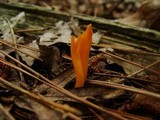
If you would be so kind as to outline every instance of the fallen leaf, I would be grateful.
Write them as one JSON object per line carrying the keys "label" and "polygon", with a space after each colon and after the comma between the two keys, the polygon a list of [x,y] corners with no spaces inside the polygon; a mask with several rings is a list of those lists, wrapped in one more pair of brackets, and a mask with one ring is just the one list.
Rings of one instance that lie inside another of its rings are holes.
{"label": "fallen leaf", "polygon": [[93,33],[92,38],[92,43],[98,44],[99,43],[101,38],[103,34],[99,33],[101,32],[95,32],[97,33]]}
{"label": "fallen leaf", "polygon": [[40,53],[40,58],[41,58],[48,69],[48,70],[54,74],[57,74],[59,66],[60,66],[60,53],[59,49],[55,46],[51,46],[39,45]]}
{"label": "fallen leaf", "polygon": [[33,110],[36,114],[38,118],[38,120],[52,120],[50,119],[59,120],[64,120],[67,115],[63,115],[63,114],[55,110],[48,108],[43,105],[36,102],[30,99],[25,99],[25,101],[27,101],[30,106],[31,106]]}
{"label": "fallen leaf", "polygon": [[[13,43],[12,35],[10,29],[11,26],[12,29],[17,23],[23,23],[25,20],[25,14],[26,13],[22,12],[20,13],[16,16],[11,18],[10,21],[10,27],[9,28],[9,26],[6,20],[4,20],[2,24],[0,30],[1,28],[2,34],[1,38],[5,41],[10,42],[8,43]],[[15,35],[14,36],[17,41],[17,43],[23,42],[22,41],[23,39],[19,36]]]}
{"label": "fallen leaf", "polygon": [[11,112],[14,116],[16,118],[18,117],[19,119],[36,120],[50,120],[54,118],[54,120],[61,120],[65,119],[66,116],[67,118],[67,115],[62,116],[64,115],[63,114],[56,110],[51,109],[46,107],[43,105],[36,102],[35,101],[28,98],[25,97],[27,96],[20,96],[20,97],[15,99],[13,108],[12,108]]}
{"label": "fallen leaf", "polygon": [[[39,58],[40,55],[40,53],[36,51],[31,50],[23,47],[20,47],[18,48],[20,51],[22,51],[22,52],[18,52],[18,53],[21,57],[23,61],[25,61],[27,63],[27,65],[32,66],[34,62],[35,58]],[[33,41],[32,43],[29,43],[29,44],[25,45],[26,47],[28,47],[28,48],[33,48],[39,50],[39,48],[36,41]],[[34,56],[35,58],[32,57],[27,55],[27,54]],[[27,53],[27,54],[24,54],[24,53]],[[22,52],[24,52],[23,54]]]}

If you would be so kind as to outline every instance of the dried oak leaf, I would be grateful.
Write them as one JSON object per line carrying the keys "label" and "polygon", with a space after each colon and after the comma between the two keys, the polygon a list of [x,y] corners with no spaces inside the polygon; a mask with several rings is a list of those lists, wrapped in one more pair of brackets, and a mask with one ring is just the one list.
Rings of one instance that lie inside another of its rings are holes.
{"label": "dried oak leaf", "polygon": [[[22,51],[22,52],[18,52],[19,55],[20,55],[23,61],[25,61],[27,63],[27,65],[32,66],[35,60],[35,58],[33,58],[33,57],[29,56],[27,54],[34,56],[34,57],[39,58],[40,55],[39,52],[28,49],[27,48],[21,47],[18,48],[20,51]],[[38,45],[37,44],[36,41],[34,41],[33,42],[26,45],[25,46],[30,48],[38,49]],[[24,54],[24,53],[27,53],[27,54]],[[24,52],[23,54],[22,52]]]}

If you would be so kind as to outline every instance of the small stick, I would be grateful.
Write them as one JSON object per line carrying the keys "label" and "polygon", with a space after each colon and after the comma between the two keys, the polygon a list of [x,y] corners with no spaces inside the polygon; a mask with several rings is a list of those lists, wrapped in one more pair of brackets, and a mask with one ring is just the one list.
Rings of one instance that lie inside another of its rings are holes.
{"label": "small stick", "polygon": [[[11,120],[15,120],[15,118],[10,114],[8,110],[7,111],[1,103],[0,105],[0,109],[1,115],[1,119],[6,120],[4,119]],[[4,115],[4,116],[3,117],[3,115]]]}
{"label": "small stick", "polygon": [[[40,50],[32,47],[30,47],[20,44],[16,43],[18,44],[16,44],[17,46],[22,47],[33,51],[40,52]],[[7,44],[13,45],[14,47],[15,44],[14,43],[10,43],[6,41],[7,40],[0,39],[0,41],[2,44],[6,45]],[[1,41],[2,41],[3,42],[1,42]],[[6,43],[6,44],[5,44],[5,43]]]}
{"label": "small stick", "polygon": [[124,78],[131,80],[142,81],[149,83],[154,84],[160,85],[160,82],[152,81],[144,79],[132,77],[122,75],[118,75],[105,73],[93,73],[96,75],[108,76],[111,77]]}
{"label": "small stick", "polygon": [[0,82],[4,84],[5,85],[9,86],[9,87],[22,93],[35,100],[41,104],[42,104],[50,108],[55,110],[55,107],[64,111],[74,113],[72,114],[77,114],[77,112],[80,116],[81,112],[80,111],[74,108],[67,105],[64,105],[56,103],[50,100],[49,100],[43,96],[37,93],[35,94],[36,93],[32,93],[15,85],[11,83],[0,77]]}
{"label": "small stick", "polygon": [[[32,74],[31,74],[24,70],[6,61],[2,60],[0,60],[0,62],[1,62],[14,68],[21,71],[30,76],[36,79],[49,86],[52,88],[53,88],[62,93],[76,100],[86,104],[87,105],[93,108],[95,108],[101,111],[109,114],[118,119],[123,120],[128,120],[126,119],[125,118],[120,116],[119,118],[119,114],[117,117],[117,112],[114,111],[110,109],[104,109],[92,103],[91,103],[88,101],[84,99],[82,99],[77,96],[76,96],[73,94],[60,87],[56,85],[54,85],[54,83],[41,79],[37,77]],[[129,115],[125,114],[121,114],[121,115],[126,117]],[[19,63],[21,64],[25,66],[23,63]],[[109,112],[112,111],[112,113]],[[36,75],[39,76],[41,75]]]}
{"label": "small stick", "polygon": [[[130,77],[131,77],[145,70],[143,69],[145,68],[141,69],[127,76]],[[147,69],[159,63],[160,61],[160,60],[157,61],[145,67]]]}
{"label": "small stick", "polygon": [[118,59],[126,62],[131,64],[142,68],[149,71],[158,75],[160,75],[160,73],[156,71],[145,67],[139,64],[125,59],[121,57],[120,57],[108,52],[102,52],[110,56]]}
{"label": "small stick", "polygon": [[38,28],[34,29],[20,29],[14,30],[16,34],[17,33],[28,32],[30,32],[43,31],[49,29],[47,28]]}
{"label": "small stick", "polygon": [[1,43],[13,49],[18,51],[31,57],[39,60],[42,61],[42,59],[41,59],[29,54],[19,50],[20,49],[18,49],[7,43],[1,40],[0,39],[0,43]]}
{"label": "small stick", "polygon": [[121,47],[110,45],[103,44],[99,43],[101,44],[96,45],[98,44],[92,44],[92,46],[102,48],[112,48],[116,50],[130,53],[134,54],[147,55],[160,57],[160,54],[158,53],[150,52],[146,52],[139,50],[134,50],[130,49],[132,50],[128,49],[125,49]]}
{"label": "small stick", "polygon": [[89,108],[89,109],[97,118],[97,120],[104,120],[100,115],[93,110],[94,109]]}
{"label": "small stick", "polygon": [[125,90],[136,93],[145,95],[150,96],[155,98],[160,99],[160,94],[159,94],[145,90],[144,90],[137,88],[132,87],[125,85],[123,85],[115,83],[105,81],[93,80],[88,80],[88,83],[94,85],[98,85],[102,86],[115,88],[118,89]]}
{"label": "small stick", "polygon": [[[35,28],[37,29],[18,29],[14,30],[16,34],[17,33],[29,32],[33,32],[46,30],[49,28],[37,28],[39,29]],[[3,33],[1,32],[0,32],[1,35]]]}
{"label": "small stick", "polygon": [[[11,35],[14,45],[15,48],[18,49],[16,43],[17,45],[17,40],[16,40],[14,32],[10,24],[10,22],[7,18],[6,20],[10,29]],[[22,82],[25,82],[25,80],[22,72],[19,71],[20,79]],[[16,58],[19,62],[20,60],[17,50],[15,50],[15,51]],[[19,64],[17,65],[20,67],[21,67]]]}
{"label": "small stick", "polygon": [[[14,58],[11,56],[7,54],[2,51],[0,52],[5,55],[9,58],[13,60],[17,63],[21,65],[21,66],[25,68],[31,72],[34,73],[32,74],[29,73],[23,69],[20,68],[4,60],[0,60],[0,62],[1,62],[14,68],[21,71],[22,72],[38,80],[54,89],[68,96],[69,97],[71,97],[73,99],[83,103],[102,112],[104,112],[110,115],[111,115],[116,118],[120,120],[127,120],[127,119],[118,114],[114,112],[112,112],[97,105],[88,101],[77,96],[71,93],[65,89],[59,86],[52,82],[48,79],[42,75],[35,71],[30,68],[19,61],[18,61]],[[39,76],[41,78],[38,78]],[[34,74],[35,74],[36,75],[32,75]],[[37,75],[38,77],[36,77]]]}

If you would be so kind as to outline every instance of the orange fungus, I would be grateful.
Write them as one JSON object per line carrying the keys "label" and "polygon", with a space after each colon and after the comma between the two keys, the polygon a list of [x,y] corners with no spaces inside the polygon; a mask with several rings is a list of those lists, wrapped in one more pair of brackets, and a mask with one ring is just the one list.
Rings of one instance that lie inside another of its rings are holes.
{"label": "orange fungus", "polygon": [[88,68],[88,62],[90,50],[92,42],[92,25],[90,25],[92,24],[88,25],[85,32],[81,34],[79,34],[77,40],[73,35],[71,38],[71,56],[75,72],[76,76],[76,82],[75,87],[83,87],[86,79]]}

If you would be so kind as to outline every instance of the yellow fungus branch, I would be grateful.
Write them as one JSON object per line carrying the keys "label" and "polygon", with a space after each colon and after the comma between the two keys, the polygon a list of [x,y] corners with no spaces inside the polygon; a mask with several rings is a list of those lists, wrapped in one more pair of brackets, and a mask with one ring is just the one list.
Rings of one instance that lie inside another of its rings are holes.
{"label": "yellow fungus branch", "polygon": [[76,82],[75,87],[83,87],[84,85],[87,74],[88,68],[88,64],[89,54],[91,46],[92,40],[92,25],[90,25],[92,24],[88,25],[86,30],[83,34],[79,34],[77,40],[73,35],[71,38],[71,56],[75,72],[76,76]]}

